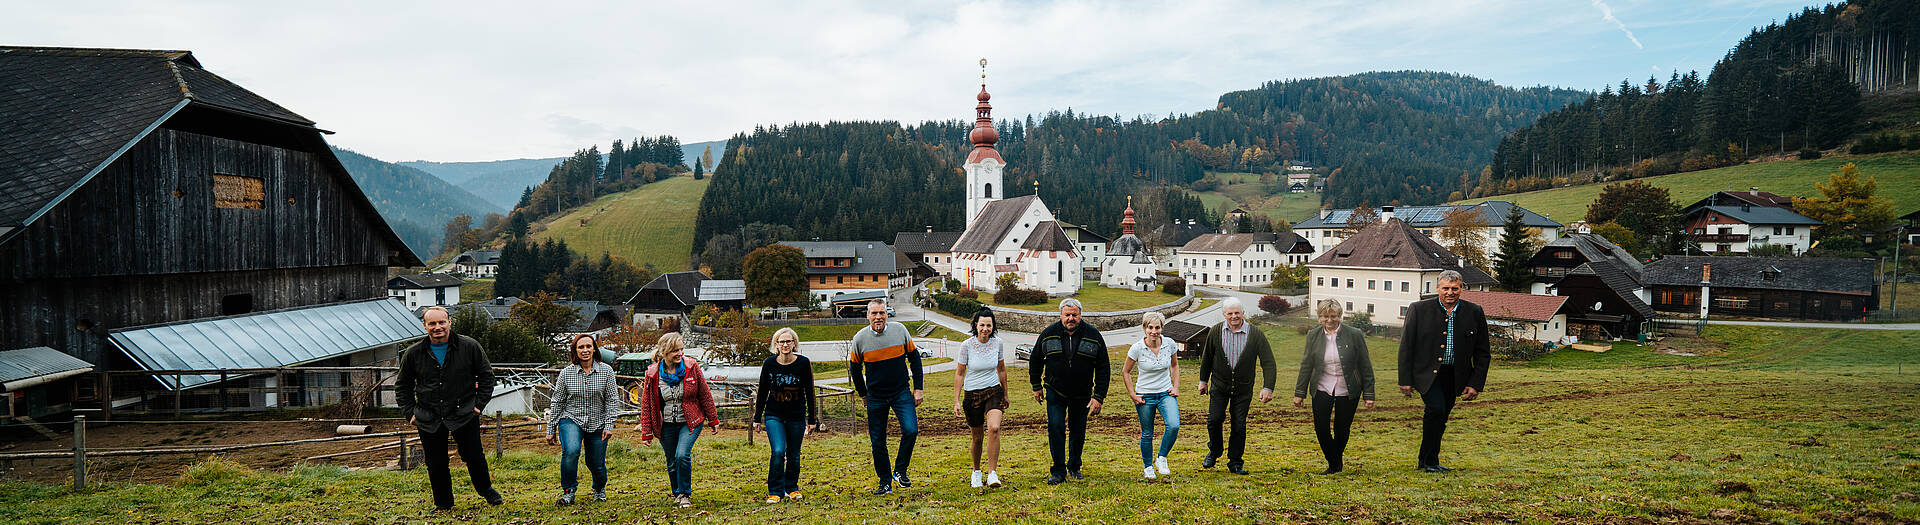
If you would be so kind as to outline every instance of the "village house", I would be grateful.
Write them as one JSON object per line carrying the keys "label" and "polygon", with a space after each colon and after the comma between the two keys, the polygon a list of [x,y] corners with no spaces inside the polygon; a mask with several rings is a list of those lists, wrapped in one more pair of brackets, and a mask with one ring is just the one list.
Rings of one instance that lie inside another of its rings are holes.
{"label": "village house", "polygon": [[1062,222],[1060,226],[1067,239],[1073,243],[1081,261],[1084,273],[1097,273],[1103,268],[1106,253],[1111,240],[1080,226]]}
{"label": "village house", "polygon": [[453,262],[455,272],[470,278],[491,278],[497,276],[500,254],[500,250],[487,249],[489,250],[472,250],[464,252],[457,256]]}
{"label": "village house", "polygon": [[1347,312],[1369,314],[1376,325],[1401,326],[1410,303],[1435,293],[1437,277],[1444,271],[1453,270],[1462,274],[1464,287],[1469,290],[1484,290],[1496,281],[1480,269],[1471,266],[1435,241],[1399,219],[1391,219],[1367,228],[1309,262],[1310,277],[1309,300],[1315,303],[1330,298],[1343,305]]}
{"label": "village house", "polygon": [[879,241],[784,241],[779,244],[800,248],[806,259],[806,277],[810,297],[825,304],[838,301],[838,296],[876,292],[875,297],[885,297],[892,288],[904,285],[906,272],[911,266],[900,268],[900,258],[891,247]]}
{"label": "village house", "polygon": [[1569,334],[1583,340],[1607,340],[1633,337],[1643,331],[1643,323],[1655,317],[1656,312],[1648,303],[1650,296],[1643,279],[1644,265],[1632,255],[1603,237],[1589,232],[1583,223],[1578,231],[1569,233],[1543,246],[1528,262],[1534,274],[1533,293],[1568,297]]}
{"label": "village house", "polygon": [[897,232],[893,245],[895,249],[912,262],[925,267],[924,275],[917,273],[913,277],[916,281],[933,276],[951,276],[953,263],[951,249],[960,236],[962,232],[934,232],[930,228],[924,232]]}
{"label": "village house", "polygon": [[684,326],[684,319],[698,303],[700,284],[710,279],[704,274],[694,271],[663,273],[642,286],[627,302],[632,314],[632,322],[639,327],[653,326],[666,327],[670,322],[675,327]]}
{"label": "village house", "polygon": [[1708,316],[1819,320],[1859,320],[1869,311],[1878,309],[1879,295],[1875,259],[1796,257],[1754,257],[1668,256],[1649,264],[1646,269],[1646,280],[1654,297],[1652,305],[1656,310],[1693,318]]}
{"label": "village house", "polygon": [[[1400,207],[1388,206],[1374,208],[1381,221],[1396,218],[1407,223],[1423,234],[1437,239],[1448,215],[1456,210],[1475,213],[1478,221],[1485,225],[1481,234],[1482,250],[1490,258],[1499,253],[1499,245],[1507,215],[1518,205],[1505,201],[1489,201],[1476,204]],[[1292,225],[1292,230],[1308,239],[1314,246],[1313,256],[1318,257],[1342,242],[1352,210],[1336,210],[1323,207],[1316,216]],[[1544,243],[1558,237],[1563,225],[1535,212],[1520,207],[1525,225],[1536,232],[1535,237],[1538,242]]]}
{"label": "village house", "polygon": [[[188,51],[0,47],[0,83],[9,87],[0,104],[6,130],[0,138],[0,289],[0,350],[48,348],[86,362],[97,371],[161,371],[285,367],[300,365],[356,366],[389,363],[399,349],[424,336],[419,320],[386,293],[389,268],[422,265],[370,204],[311,121],[205,69]],[[208,374],[73,376],[55,382],[39,402],[112,410],[198,409],[320,404],[338,400],[318,389],[221,395],[227,387],[336,386],[347,379],[340,373]]]}
{"label": "village house", "polygon": [[1461,299],[1482,307],[1483,311],[1493,333],[1516,339],[1530,340],[1543,343],[1566,344],[1568,316],[1566,312],[1569,297],[1488,291],[1463,291]]}
{"label": "village house", "polygon": [[1259,233],[1216,234],[1203,235],[1182,246],[1179,252],[1180,274],[1188,280],[1189,285],[1213,286],[1240,289],[1270,286],[1273,269],[1305,255],[1282,252],[1281,239],[1285,235],[1287,248],[1293,248],[1297,243],[1298,237],[1291,234]]}
{"label": "village house", "polygon": [[1197,219],[1175,219],[1169,224],[1163,224],[1148,232],[1142,240],[1147,241],[1150,255],[1156,266],[1156,271],[1176,275],[1180,270],[1180,260],[1178,253],[1181,247],[1202,235],[1214,233],[1210,228],[1200,224]]}
{"label": "village house", "polygon": [[465,281],[450,275],[429,273],[397,276],[387,281],[388,297],[401,302],[409,310],[416,310],[429,306],[447,306],[458,304],[460,300],[460,287]]}
{"label": "village house", "polygon": [[1683,220],[1689,240],[1698,245],[1701,251],[1723,254],[1743,254],[1758,246],[1779,245],[1790,247],[1792,254],[1800,254],[1810,249],[1813,228],[1824,223],[1783,207],[1743,205],[1733,206],[1708,205],[1693,209]]}

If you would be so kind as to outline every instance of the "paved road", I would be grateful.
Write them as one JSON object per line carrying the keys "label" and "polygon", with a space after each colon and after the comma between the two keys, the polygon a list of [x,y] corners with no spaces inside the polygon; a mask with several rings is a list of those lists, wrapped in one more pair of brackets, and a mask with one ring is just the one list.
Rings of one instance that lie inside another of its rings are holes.
{"label": "paved road", "polygon": [[1920,323],[1895,323],[1883,324],[1861,323],[1833,323],[1797,322],[1741,321],[1721,320],[1709,320],[1707,324],[1720,325],[1730,325],[1753,326],[1807,328],[1820,328],[1866,330],[1920,330]]}

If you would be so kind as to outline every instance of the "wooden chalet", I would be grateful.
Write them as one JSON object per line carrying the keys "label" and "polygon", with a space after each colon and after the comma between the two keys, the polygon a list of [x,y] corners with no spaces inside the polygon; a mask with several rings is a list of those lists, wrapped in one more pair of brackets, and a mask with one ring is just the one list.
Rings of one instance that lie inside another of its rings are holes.
{"label": "wooden chalet", "polygon": [[1669,256],[1647,265],[1646,280],[1652,289],[1654,309],[1686,317],[1699,317],[1704,295],[1709,315],[1785,319],[1826,320],[1859,320],[1869,311],[1878,309],[1879,302],[1875,259],[1778,257]]}
{"label": "wooden chalet", "polygon": [[[0,47],[0,83],[8,87],[0,102],[0,289],[0,350],[47,347],[108,371],[204,369],[315,364],[357,364],[391,357],[396,348],[424,335],[417,320],[386,295],[389,267],[422,265],[371,205],[311,121],[209,71],[188,51]],[[137,393],[157,387],[181,391],[214,383],[189,376],[117,375],[118,388],[94,375],[78,377],[62,401],[112,407],[144,402]],[[252,320],[306,323],[266,337],[248,337]],[[299,352],[280,352],[275,335],[305,343]],[[162,399],[205,405],[206,400],[174,395]],[[362,328],[337,338],[324,330]]]}

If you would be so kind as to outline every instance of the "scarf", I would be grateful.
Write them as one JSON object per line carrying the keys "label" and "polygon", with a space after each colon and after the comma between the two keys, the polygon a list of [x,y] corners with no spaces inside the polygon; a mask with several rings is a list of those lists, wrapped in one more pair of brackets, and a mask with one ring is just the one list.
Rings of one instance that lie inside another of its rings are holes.
{"label": "scarf", "polygon": [[683,379],[686,367],[683,359],[676,367],[673,371],[669,372],[663,366],[659,375],[660,379],[669,385],[678,386]]}

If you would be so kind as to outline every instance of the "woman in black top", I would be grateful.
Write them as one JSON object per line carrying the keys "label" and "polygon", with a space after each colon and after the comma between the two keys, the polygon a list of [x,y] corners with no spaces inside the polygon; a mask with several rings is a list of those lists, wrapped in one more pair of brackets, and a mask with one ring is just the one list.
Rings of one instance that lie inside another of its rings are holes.
{"label": "woman in black top", "polygon": [[802,495],[797,484],[800,470],[800,447],[809,426],[819,427],[814,394],[814,381],[810,361],[797,353],[798,340],[796,332],[790,328],[780,328],[771,339],[776,353],[762,364],[752,420],[767,429],[771,456],[767,481],[768,491],[765,503],[777,503],[783,499],[800,500]]}

